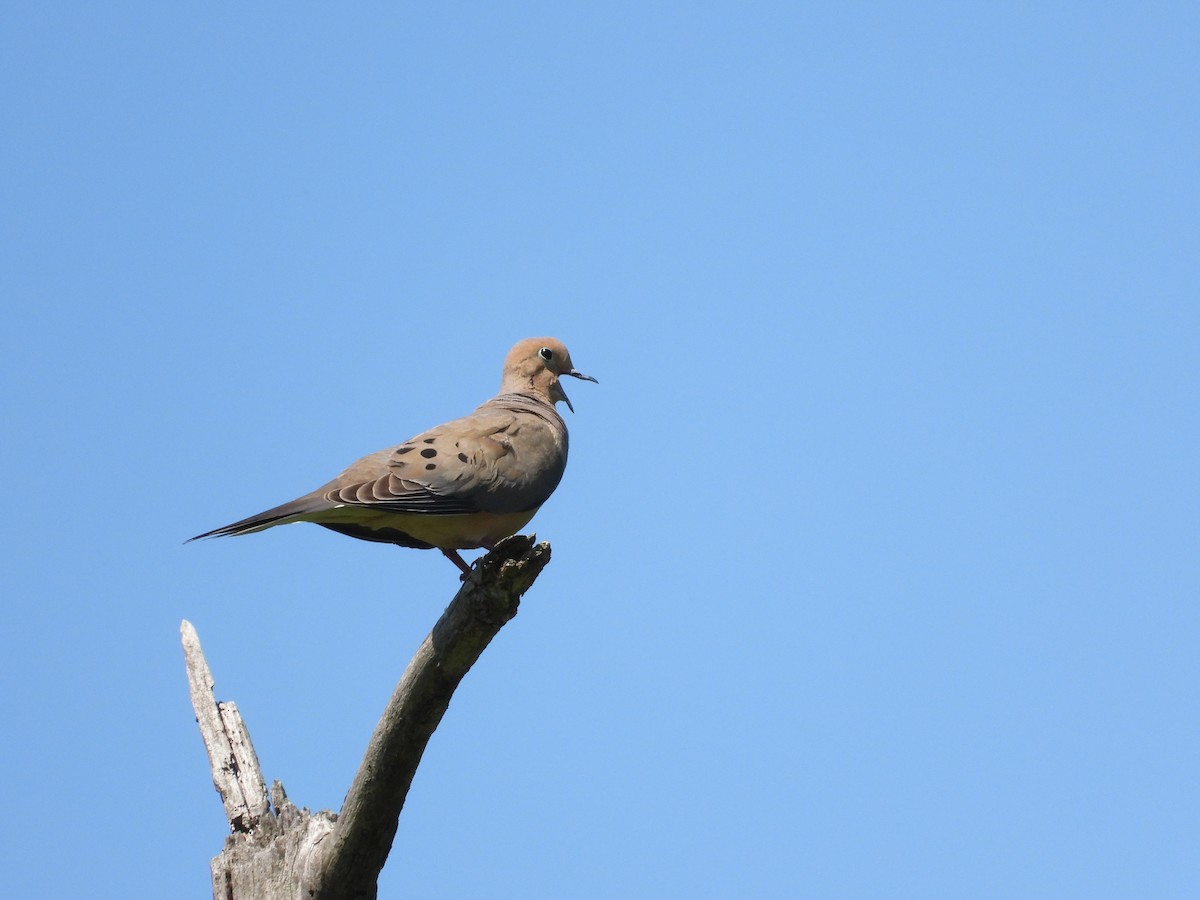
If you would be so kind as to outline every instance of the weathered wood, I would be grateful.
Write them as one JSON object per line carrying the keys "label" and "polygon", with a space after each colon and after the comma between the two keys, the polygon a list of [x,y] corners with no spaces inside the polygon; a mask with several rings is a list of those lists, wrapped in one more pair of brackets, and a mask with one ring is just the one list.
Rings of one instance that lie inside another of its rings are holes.
{"label": "weathered wood", "polygon": [[214,782],[222,796],[231,830],[222,853],[212,861],[214,900],[369,900],[376,897],[378,876],[390,851],[405,798],[425,748],[460,681],[502,626],[515,616],[520,599],[550,559],[550,546],[520,534],[501,541],[471,573],[406,668],[377,726],[339,815],[298,809],[287,798],[281,784],[275,781],[269,804],[259,764],[248,734],[233,703],[217,703],[212,692],[213,680],[194,629],[186,620],[181,627],[193,705],[210,758]]}
{"label": "weathered wood", "polygon": [[192,624],[185,619],[180,626],[192,704],[208,755],[215,786],[223,800],[227,819],[233,831],[251,831],[268,811],[268,798],[259,763],[248,734],[235,704],[231,702],[217,703],[213,691],[215,683]]}
{"label": "weathered wood", "polygon": [[515,536],[502,541],[471,574],[411,660],[377,726],[330,838],[319,848],[324,857],[311,886],[313,897],[322,900],[358,900],[376,897],[376,881],[391,848],[406,795],[425,748],[442,717],[459,682],[503,625],[516,615],[520,597],[529,588],[551,556],[549,544],[535,545],[533,536]]}
{"label": "weathered wood", "polygon": [[303,889],[306,867],[314,857],[314,850],[333,828],[337,816],[329,811],[311,813],[306,809],[298,809],[287,797],[281,784],[277,780],[272,787],[272,812],[260,820],[258,827],[249,832],[231,834],[227,837],[223,851],[210,862],[214,900],[295,900],[312,896]]}
{"label": "weathered wood", "polygon": [[270,803],[257,757],[248,732],[234,703],[216,701],[213,693],[214,681],[194,627],[186,620],[180,625],[192,703],[208,754],[214,783],[223,800],[230,829],[222,853],[212,859],[210,866],[214,900],[290,900],[301,897],[302,864],[312,856],[313,847],[331,831],[335,815],[325,812],[314,814],[298,809],[288,800],[280,782],[275,782]]}

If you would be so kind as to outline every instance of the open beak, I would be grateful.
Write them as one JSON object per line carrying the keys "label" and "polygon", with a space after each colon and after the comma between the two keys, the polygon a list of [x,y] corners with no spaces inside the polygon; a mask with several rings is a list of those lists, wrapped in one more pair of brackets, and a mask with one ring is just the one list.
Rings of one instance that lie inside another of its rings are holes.
{"label": "open beak", "polygon": [[[592,376],[583,374],[573,369],[562,374],[598,384],[598,380]],[[561,387],[561,381],[559,384],[559,391],[571,412],[574,413],[573,405]]]}

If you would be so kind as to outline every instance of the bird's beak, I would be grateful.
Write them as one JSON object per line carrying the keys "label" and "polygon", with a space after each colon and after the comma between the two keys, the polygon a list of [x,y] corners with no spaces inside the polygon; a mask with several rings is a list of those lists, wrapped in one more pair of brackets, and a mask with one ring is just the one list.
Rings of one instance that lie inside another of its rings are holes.
{"label": "bird's beak", "polygon": [[[574,369],[562,374],[598,384],[598,380],[594,377],[581,373]],[[558,382],[558,387],[561,398],[567,405],[570,411],[574,413],[573,405],[561,387],[561,382]]]}

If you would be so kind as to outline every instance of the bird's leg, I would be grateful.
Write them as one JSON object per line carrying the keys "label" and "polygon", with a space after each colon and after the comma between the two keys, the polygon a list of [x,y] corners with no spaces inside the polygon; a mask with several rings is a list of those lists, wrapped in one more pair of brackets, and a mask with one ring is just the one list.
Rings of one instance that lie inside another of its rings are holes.
{"label": "bird's leg", "polygon": [[464,579],[471,574],[472,569],[462,558],[456,550],[452,549],[441,549],[441,552],[462,571]]}

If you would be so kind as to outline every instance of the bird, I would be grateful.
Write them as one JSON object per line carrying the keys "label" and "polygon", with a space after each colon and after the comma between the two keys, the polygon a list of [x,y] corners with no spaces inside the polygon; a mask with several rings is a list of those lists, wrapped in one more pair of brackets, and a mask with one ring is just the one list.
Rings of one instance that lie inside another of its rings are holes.
{"label": "bird", "polygon": [[353,538],[417,549],[438,549],[467,577],[472,570],[457,551],[494,547],[496,542],[522,529],[554,491],[564,474],[568,452],[568,431],[555,403],[562,401],[575,412],[560,382],[564,375],[598,384],[597,379],[576,370],[566,347],[558,339],[543,337],[520,340],[505,357],[500,392],[468,415],[424,431],[402,443],[362,457],[326,484],[292,501],[194,537],[187,541],[254,533],[293,522],[311,522]]}

